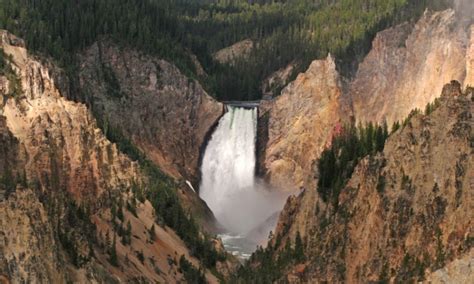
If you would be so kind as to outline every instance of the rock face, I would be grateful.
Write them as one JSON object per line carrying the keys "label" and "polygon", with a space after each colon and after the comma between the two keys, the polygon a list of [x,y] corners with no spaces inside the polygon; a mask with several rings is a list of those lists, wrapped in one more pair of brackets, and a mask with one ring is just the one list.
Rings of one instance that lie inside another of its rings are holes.
{"label": "rock face", "polygon": [[23,189],[16,193],[12,193],[8,201],[0,202],[0,230],[2,234],[0,238],[0,275],[14,282],[60,283],[65,281],[65,268],[61,270],[60,265],[65,265],[60,259],[58,252],[60,251],[54,238],[52,227],[44,208],[35,195],[31,190]]}
{"label": "rock face", "polygon": [[[13,135],[9,130],[7,126],[7,122],[4,116],[0,115],[0,172],[4,174],[8,172],[9,174],[17,176],[17,169],[25,166],[21,163],[24,161],[24,154],[22,151],[17,139]],[[0,199],[2,199],[2,195],[0,192]]]}
{"label": "rock face", "polygon": [[21,81],[23,94],[18,97],[8,99],[3,107],[3,115],[6,119],[7,128],[26,150],[26,156],[25,167],[28,179],[37,178],[40,183],[45,185],[50,183],[50,174],[59,176],[60,183],[57,187],[64,187],[79,200],[93,200],[107,189],[124,185],[129,185],[131,180],[138,177],[138,166],[123,155],[119,153],[116,147],[106,139],[96,126],[95,122],[84,105],[72,102],[62,97],[51,76],[49,69],[39,62],[27,55],[27,51],[22,45],[16,46],[10,43],[20,41],[2,31],[1,38],[1,46],[6,53],[12,55],[14,67]]}
{"label": "rock face", "polygon": [[124,48],[120,48],[108,41],[101,41],[89,48],[81,57],[80,83],[83,91],[90,97],[85,99],[90,101],[97,116],[107,123],[112,128],[117,129],[143,151],[147,157],[157,164],[164,171],[173,177],[187,179],[197,188],[199,176],[199,160],[200,150],[207,133],[218,120],[223,112],[223,105],[208,96],[197,81],[189,79],[185,76],[173,65],[163,60],[142,54],[136,51]]}
{"label": "rock face", "polygon": [[313,163],[325,146],[331,139],[334,128],[350,117],[347,111],[349,107],[342,95],[342,87],[333,58],[329,56],[326,60],[317,60],[312,63],[306,72],[301,74],[283,90],[281,95],[269,104],[260,108],[260,117],[267,116],[268,122],[268,139],[265,152],[263,165],[266,170],[267,176],[271,184],[279,186],[287,190],[292,190],[305,185],[313,178]]}
{"label": "rock face", "polygon": [[469,44],[466,60],[466,64],[467,68],[466,73],[466,78],[464,82],[464,87],[470,86],[474,86],[474,25],[472,25],[470,31],[470,46]]}
{"label": "rock face", "polygon": [[296,63],[292,63],[287,66],[278,70],[266,78],[262,83],[260,88],[262,92],[264,99],[269,99],[273,97],[277,92],[287,84],[296,67],[297,67]]}
{"label": "rock face", "polygon": [[[133,188],[146,180],[137,163],[118,151],[116,145],[107,140],[85,105],[71,101],[62,96],[55,79],[60,77],[61,71],[45,60],[41,61],[28,54],[21,40],[4,31],[0,31],[0,48],[12,58],[8,60],[20,82],[21,92],[13,95],[8,92],[9,80],[0,75],[1,102],[0,109],[0,203],[0,276],[1,282],[103,283],[136,281],[169,283],[183,281],[184,277],[173,259],[184,255],[195,267],[199,267],[199,261],[191,255],[185,244],[171,229],[156,223],[156,213],[148,200],[137,201]],[[128,244],[124,244],[123,234],[130,223],[130,239]],[[206,279],[213,284],[218,282],[215,276],[206,270]],[[155,229],[155,239],[149,236],[153,225]],[[111,218],[115,215],[117,210],[121,212],[121,217]],[[113,264],[112,255],[118,264]]]}
{"label": "rock face", "polygon": [[[296,231],[300,232],[304,241],[307,259],[297,276],[289,275],[290,281],[306,283],[318,281],[360,283],[390,279],[403,283],[409,279],[422,280],[425,274],[443,267],[452,260],[467,258],[441,272],[432,274],[430,279],[472,279],[472,269],[467,269],[466,261],[470,261],[474,249],[472,239],[474,234],[472,225],[473,213],[474,166],[472,138],[474,134],[473,102],[469,97],[461,96],[441,96],[439,107],[427,116],[419,114],[411,118],[406,126],[390,136],[382,153],[364,158],[359,164],[339,197],[337,210],[322,201],[314,189],[307,190],[297,198],[290,198],[281,216],[276,233],[286,238],[294,238]],[[465,276],[455,276],[461,270],[471,275]]]}
{"label": "rock face", "polygon": [[222,64],[233,64],[236,60],[240,58],[244,58],[248,57],[254,46],[254,41],[247,39],[236,43],[230,46],[220,50],[216,52],[213,56],[215,60]]}
{"label": "rock face", "polygon": [[427,276],[426,283],[469,283],[472,279],[473,274],[474,276],[474,250],[471,250],[468,254],[461,258],[453,261],[448,264],[443,268],[436,271]]}
{"label": "rock face", "polygon": [[457,16],[454,10],[448,10],[434,13],[426,12],[413,28],[410,24],[405,24],[380,32],[376,37],[371,51],[360,65],[355,80],[351,83],[350,94],[353,100],[354,110],[356,119],[363,122],[368,121],[381,122],[386,119],[390,126],[395,121],[404,119],[412,109],[417,108],[422,109],[439,95],[444,84],[453,80],[466,83],[472,80],[472,51],[468,47],[473,44],[474,39],[458,21]]}
{"label": "rock face", "polygon": [[259,129],[259,138],[264,145],[259,145],[259,173],[267,178],[273,185],[287,188],[310,187],[314,185],[313,163],[330,140],[335,127],[354,118],[358,122],[387,122],[390,127],[392,122],[404,120],[414,108],[422,109],[440,95],[444,84],[456,79],[466,86],[473,83],[474,34],[474,25],[467,29],[465,21],[461,24],[454,10],[447,10],[442,12],[426,12],[416,24],[407,23],[379,32],[373,42],[373,48],[360,65],[355,78],[346,84],[341,84],[340,79],[330,59],[313,61],[307,72],[300,75],[282,91],[281,95],[270,102],[264,102],[260,109],[259,127],[268,125],[268,130]]}

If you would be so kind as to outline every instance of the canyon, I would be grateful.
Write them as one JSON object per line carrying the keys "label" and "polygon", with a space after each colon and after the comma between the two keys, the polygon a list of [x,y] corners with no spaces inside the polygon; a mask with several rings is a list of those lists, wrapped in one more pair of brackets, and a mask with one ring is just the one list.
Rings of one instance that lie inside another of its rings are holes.
{"label": "canyon", "polygon": [[[435,271],[452,262],[455,267],[457,259],[472,260],[472,190],[473,186],[472,151],[473,102],[471,98],[462,94],[458,85],[448,86],[457,89],[457,93],[446,92],[439,98],[439,106],[429,115],[417,114],[410,118],[406,125],[391,135],[387,141],[383,152],[368,156],[359,162],[352,176],[338,198],[337,208],[321,199],[316,190],[307,190],[298,196],[289,199],[281,216],[275,234],[284,239],[294,239],[297,234],[303,239],[306,260],[294,267],[290,267],[285,279],[291,282],[310,282],[324,280],[331,282],[404,281],[411,279],[423,280],[427,271]],[[454,268],[448,272],[435,272],[434,275],[444,274],[448,283],[464,274]],[[472,271],[463,270],[472,276]]]}
{"label": "canyon", "polygon": [[[353,78],[341,76],[333,56],[315,60],[276,96],[272,93],[287,81],[294,68],[292,63],[268,78],[261,86],[270,94],[252,112],[254,128],[247,141],[218,131],[220,121],[225,121],[233,108],[212,98],[200,82],[168,61],[103,38],[78,53],[77,78],[70,78],[47,57],[31,54],[22,40],[5,31],[0,31],[0,46],[19,81],[20,93],[11,92],[16,87],[7,76],[0,76],[0,176],[15,181],[0,192],[0,249],[0,281],[25,282],[172,282],[187,281],[181,256],[210,283],[229,278],[239,267],[237,260],[226,252],[217,234],[225,232],[224,226],[242,232],[242,219],[225,224],[233,216],[221,211],[237,205],[229,200],[218,200],[216,192],[238,181],[225,175],[229,163],[213,164],[217,157],[206,157],[206,150],[251,141],[241,152],[224,158],[231,163],[252,156],[240,165],[246,181],[251,179],[252,187],[260,177],[266,189],[289,197],[277,220],[277,213],[265,217],[277,224],[268,242],[278,253],[301,236],[304,245],[306,260],[286,266],[281,281],[295,283],[319,281],[337,282],[406,281],[413,279],[439,281],[461,281],[472,260],[472,194],[474,175],[472,160],[473,135],[472,102],[474,79],[474,24],[470,21],[460,22],[455,11],[451,9],[439,12],[426,11],[417,22],[408,22],[379,32]],[[317,159],[347,125],[370,122],[390,125],[401,121],[402,127],[390,135],[383,151],[362,159],[340,194],[337,207],[322,200],[317,191]],[[149,195],[151,176],[143,169],[152,163],[168,178],[161,185],[171,183],[186,216],[192,216],[198,223],[198,236],[212,244],[213,249],[225,257],[217,259],[213,267],[206,267],[176,229],[164,224]],[[240,56],[245,57],[256,44],[249,39],[214,54],[217,60],[232,64]],[[430,114],[412,113],[414,109],[422,110],[436,99],[436,107]],[[128,223],[132,240],[122,241]],[[221,146],[212,137],[219,134]]]}
{"label": "canyon", "polygon": [[374,39],[371,50],[361,63],[355,76],[351,81],[340,76],[330,55],[326,60],[315,60],[308,69],[282,90],[281,95],[268,102],[263,101],[260,110],[260,124],[267,126],[268,130],[262,131],[261,139],[264,144],[259,151],[259,171],[271,184],[283,186],[283,190],[294,191],[302,187],[314,188],[313,163],[341,126],[352,121],[359,123],[375,122],[380,124],[386,122],[390,128],[393,123],[405,119],[413,109],[424,110],[425,106],[441,94],[443,86],[453,80],[459,81],[464,86],[473,85],[472,76],[473,36],[474,25],[459,24],[454,10],[449,9],[441,12],[426,12],[417,23],[407,23],[379,32]]}
{"label": "canyon", "polygon": [[[55,80],[61,72],[48,62],[41,61],[28,53],[22,40],[2,30],[0,46],[5,53],[21,84],[21,92],[13,97],[6,97],[12,85],[2,77],[3,102],[0,113],[2,150],[0,162],[3,175],[11,185],[1,193],[0,210],[2,217],[0,224],[1,237],[0,244],[0,273],[4,279],[15,281],[52,282],[96,282],[135,281],[139,280],[167,282],[184,279],[177,260],[182,254],[193,266],[198,266],[199,260],[192,256],[187,246],[173,230],[158,222],[154,208],[147,199],[136,200],[136,193],[129,190],[139,184],[145,183],[147,178],[137,163],[119,151],[105,136],[84,104],[68,100],[60,91]],[[116,240],[117,220],[113,212],[116,202],[132,207],[122,211],[120,228],[127,223],[133,232],[133,238],[127,242]],[[211,272],[205,272],[208,282],[217,283],[217,279]],[[110,252],[121,265],[120,269],[111,263]],[[220,264],[225,271],[226,264]],[[13,181],[21,178],[22,182]]]}
{"label": "canyon", "polygon": [[[443,278],[448,282],[464,279],[463,272],[472,275],[472,270],[457,268],[472,260],[472,217],[469,209],[473,185],[472,172],[472,88],[472,45],[474,41],[472,20],[461,24],[454,10],[425,13],[418,22],[403,24],[378,33],[373,42],[371,51],[360,64],[353,80],[343,80],[339,75],[330,56],[325,60],[314,61],[305,73],[301,74],[283,90],[280,96],[261,106],[261,122],[269,129],[263,132],[265,147],[260,148],[259,170],[271,184],[279,185],[297,194],[288,199],[281,215],[271,243],[277,257],[284,257],[285,243],[294,241],[297,236],[303,238],[306,261],[291,266],[283,273],[285,282],[304,283],[323,280],[333,282],[401,281],[414,278],[424,279],[425,270],[434,271],[452,261],[451,271],[442,270],[430,274],[433,280]],[[401,122],[408,117],[408,125],[391,135],[383,153],[361,161],[339,198],[338,209],[323,201],[316,190],[317,177],[316,162],[321,153],[350,121],[364,125],[368,122],[391,125],[396,122]],[[438,98],[440,108],[428,116],[410,114],[416,109],[423,111],[426,105]],[[386,191],[380,192],[381,180]],[[259,267],[258,261],[250,267]]]}

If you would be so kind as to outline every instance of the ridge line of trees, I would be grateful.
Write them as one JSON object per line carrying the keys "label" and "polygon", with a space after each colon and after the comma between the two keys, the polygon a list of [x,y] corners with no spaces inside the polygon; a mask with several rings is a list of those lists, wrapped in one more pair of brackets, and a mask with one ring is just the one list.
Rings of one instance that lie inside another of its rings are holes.
{"label": "ridge line of trees", "polygon": [[[338,67],[343,74],[350,75],[355,69],[357,64],[370,49],[372,40],[378,31],[404,21],[417,19],[426,8],[437,9],[446,9],[448,0],[334,0],[256,1],[237,0],[233,1],[222,0],[210,1],[188,0],[84,0],[80,1],[58,0],[2,0],[0,7],[0,28],[5,29],[25,39],[29,49],[52,57],[73,75],[77,64],[75,55],[102,37],[110,37],[119,45],[135,48],[170,61],[176,65],[188,76],[199,79],[206,89],[219,100],[255,100],[261,97],[260,84],[267,76],[293,62],[298,63],[293,76],[306,69],[312,60],[326,57],[329,52],[337,58]],[[249,37],[257,43],[248,58],[237,60],[231,65],[219,64],[212,59],[212,52]],[[189,52],[196,54],[209,76],[198,78]]]}

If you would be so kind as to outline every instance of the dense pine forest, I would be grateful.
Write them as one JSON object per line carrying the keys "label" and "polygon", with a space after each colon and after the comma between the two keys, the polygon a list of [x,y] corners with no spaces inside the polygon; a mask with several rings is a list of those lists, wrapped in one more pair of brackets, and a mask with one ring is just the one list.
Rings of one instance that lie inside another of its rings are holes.
{"label": "dense pine forest", "polygon": [[[291,63],[296,65],[293,76],[305,69],[312,60],[325,57],[329,52],[336,57],[339,69],[345,76],[354,71],[358,61],[368,52],[372,40],[377,31],[403,21],[417,19],[426,8],[439,9],[446,6],[443,0],[430,1],[398,0],[323,0],[254,1],[232,0],[201,1],[197,0],[88,0],[80,1],[58,0],[3,0],[0,9],[0,28],[5,29],[25,39],[29,48],[52,57],[74,74],[75,54],[101,37],[111,37],[117,42],[164,58],[174,63],[189,76],[197,78],[194,66],[189,56],[191,52],[196,55],[209,75],[199,79],[210,93],[220,100],[246,100],[259,99],[261,95],[260,84],[267,76]],[[251,39],[256,43],[248,58],[237,60],[232,66],[219,64],[212,60],[211,53],[244,39]]]}

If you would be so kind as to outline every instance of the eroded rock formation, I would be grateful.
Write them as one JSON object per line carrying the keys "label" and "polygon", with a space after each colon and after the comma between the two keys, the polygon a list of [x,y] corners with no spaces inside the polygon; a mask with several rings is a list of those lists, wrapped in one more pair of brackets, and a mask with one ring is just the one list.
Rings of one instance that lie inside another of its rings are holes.
{"label": "eroded rock formation", "polygon": [[246,39],[238,42],[232,45],[222,49],[213,54],[215,60],[222,64],[228,64],[232,65],[237,59],[243,58],[247,58],[252,50],[254,46],[254,42],[250,39]]}
{"label": "eroded rock formation", "polygon": [[458,24],[457,16],[454,10],[447,10],[442,12],[426,12],[413,28],[410,24],[404,24],[378,33],[373,43],[371,51],[360,65],[355,79],[351,84],[349,92],[353,100],[354,110],[356,120],[364,122],[371,121],[380,123],[385,119],[389,125],[396,121],[402,120],[415,108],[423,110],[427,103],[432,102],[441,92],[443,85],[453,80],[464,82],[467,74],[472,73],[471,66],[469,62],[473,52],[467,48],[474,40],[462,25]]}
{"label": "eroded rock formation", "polygon": [[173,65],[163,60],[126,48],[120,48],[108,41],[101,41],[89,48],[81,57],[80,83],[83,91],[87,94],[86,100],[92,101],[95,114],[111,127],[119,130],[137,146],[166,173],[176,178],[189,179],[197,189],[199,174],[199,160],[200,148],[208,132],[224,112],[223,105],[208,96],[199,83],[186,77]]}
{"label": "eroded rock formation", "polygon": [[[337,210],[321,200],[314,189],[307,190],[298,197],[290,198],[281,216],[275,235],[282,234],[283,238],[294,238],[297,231],[304,237],[306,260],[298,270],[298,275],[288,271],[288,280],[308,282],[325,280],[331,282],[347,281],[353,283],[394,279],[401,282],[410,279],[422,280],[429,272],[441,268],[453,260],[472,257],[472,232],[474,173],[472,149],[474,102],[462,94],[461,96],[441,96],[439,107],[430,115],[414,115],[404,128],[391,135],[382,153],[367,157],[360,162],[339,197]],[[442,272],[432,274],[433,279],[465,279],[464,275],[456,275],[467,269],[447,268]],[[459,265],[452,266],[466,266],[464,259]]]}
{"label": "eroded rock formation", "polygon": [[416,24],[407,23],[379,32],[373,42],[373,48],[360,65],[355,78],[346,84],[341,84],[339,76],[329,59],[313,62],[307,72],[299,75],[295,81],[290,83],[274,101],[262,104],[259,124],[268,125],[268,136],[264,130],[260,130],[262,141],[266,146],[259,149],[259,173],[266,177],[274,185],[289,188],[310,187],[314,185],[314,170],[312,166],[322,149],[330,142],[335,126],[353,119],[357,122],[387,122],[390,128],[393,122],[404,120],[413,109],[424,109],[426,105],[440,95],[444,84],[457,79],[463,86],[472,85],[473,63],[474,26],[468,27],[466,23],[460,24],[458,16],[453,9],[440,12],[426,12]]}
{"label": "eroded rock formation", "polygon": [[[116,145],[108,141],[85,105],[68,100],[59,90],[57,80],[61,72],[45,59],[41,61],[28,53],[22,41],[6,32],[0,31],[0,47],[7,56],[8,63],[14,71],[22,90],[11,95],[9,80],[1,75],[0,136],[0,247],[0,281],[14,282],[48,282],[59,283],[72,282],[89,283],[138,281],[155,282],[176,282],[185,279],[176,261],[182,254],[196,267],[200,266],[199,261],[192,256],[184,243],[173,230],[157,222],[156,212],[148,201],[142,197],[137,199],[134,190],[146,180],[137,163],[118,151]],[[213,274],[206,270],[206,279],[212,283],[218,282]]]}
{"label": "eroded rock formation", "polygon": [[349,105],[343,97],[341,82],[333,58],[329,55],[326,60],[317,60],[312,63],[306,72],[301,74],[283,90],[281,95],[266,105],[262,105],[260,112],[261,116],[268,116],[268,136],[263,165],[267,171],[267,176],[270,183],[283,189],[292,190],[308,184],[313,178],[313,163],[332,137],[333,129],[349,118]]}

